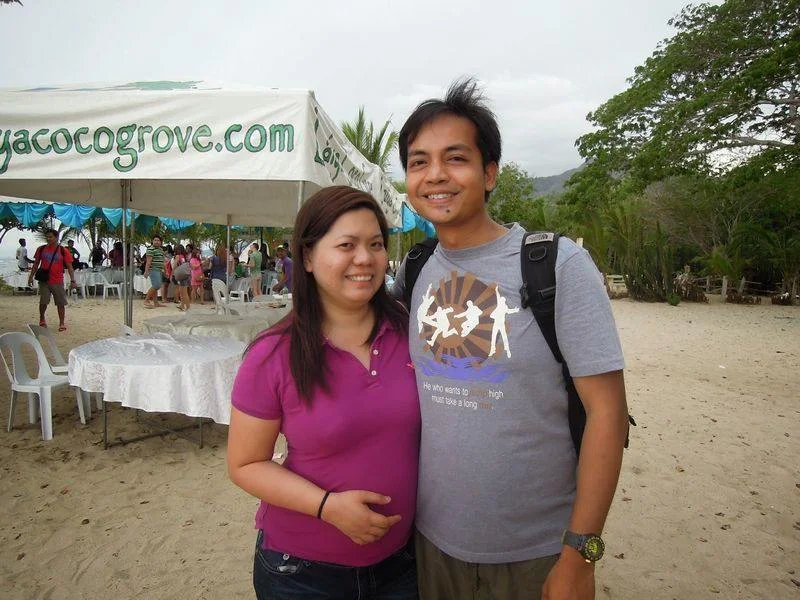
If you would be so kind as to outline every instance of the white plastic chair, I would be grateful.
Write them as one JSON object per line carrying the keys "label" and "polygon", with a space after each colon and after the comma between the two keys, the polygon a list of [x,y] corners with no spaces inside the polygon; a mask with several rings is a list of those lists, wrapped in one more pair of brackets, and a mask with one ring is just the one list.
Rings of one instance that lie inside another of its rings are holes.
{"label": "white plastic chair", "polygon": [[121,298],[121,285],[118,283],[115,284],[110,282],[103,273],[96,273],[96,283],[103,286],[103,303],[107,299],[108,292],[112,290],[116,292],[118,298]]}
{"label": "white plastic chair", "polygon": [[251,278],[249,277],[245,277],[236,280],[234,284],[231,288],[228,293],[231,300],[244,302],[248,301],[250,296]]}
{"label": "white plastic chair", "polygon": [[221,280],[216,279],[212,279],[212,292],[214,299],[216,311],[217,315],[221,312],[226,315],[230,314],[239,315],[240,311],[236,307],[244,308],[244,301],[240,299],[236,300],[228,296],[227,287]]}
{"label": "white plastic chair", "polygon": [[41,340],[45,340],[49,348],[52,359],[48,358],[48,362],[53,373],[58,374],[66,374],[68,371],[68,366],[66,361],[63,357],[59,350],[54,336],[50,328],[28,323],[27,327],[30,332],[39,342],[43,350],[46,344]]}
{"label": "white plastic chair", "polygon": [[[0,335],[0,348],[6,372],[11,384],[11,396],[7,431],[12,432],[14,411],[18,392],[29,393],[29,419],[32,424],[36,422],[36,406],[33,401],[33,394],[39,395],[39,410],[43,440],[48,441],[52,439],[52,389],[70,384],[67,375],[57,375],[53,373],[41,346],[34,336],[23,332],[10,332]],[[28,374],[22,352],[26,346],[35,352],[38,362],[38,375],[35,379]],[[80,390],[78,390],[77,399],[81,423],[85,424],[84,400]],[[10,367],[6,356],[5,352],[10,352],[11,358]]]}

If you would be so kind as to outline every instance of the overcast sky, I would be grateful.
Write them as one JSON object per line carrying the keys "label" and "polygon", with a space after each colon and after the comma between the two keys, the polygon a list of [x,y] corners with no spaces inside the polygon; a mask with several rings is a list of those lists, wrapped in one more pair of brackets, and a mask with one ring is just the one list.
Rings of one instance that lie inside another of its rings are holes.
{"label": "overcast sky", "polygon": [[[526,0],[464,0],[458,3],[440,3],[433,0],[345,0],[340,2],[268,0],[23,0],[24,5],[0,5],[4,52],[0,61],[0,88],[57,84],[171,79],[242,83],[264,86],[313,89],[320,104],[337,122],[354,119],[359,105],[365,105],[368,118],[377,123],[391,117],[394,128],[398,130],[415,105],[426,98],[440,96],[452,80],[466,74],[480,79],[498,117],[503,138],[503,160],[516,162],[534,176],[558,174],[581,163],[573,142],[588,129],[586,114],[626,87],[625,79],[652,53],[658,42],[674,33],[666,23],[689,2],[685,0],[564,0],[555,3]],[[403,177],[395,156],[392,176]]]}

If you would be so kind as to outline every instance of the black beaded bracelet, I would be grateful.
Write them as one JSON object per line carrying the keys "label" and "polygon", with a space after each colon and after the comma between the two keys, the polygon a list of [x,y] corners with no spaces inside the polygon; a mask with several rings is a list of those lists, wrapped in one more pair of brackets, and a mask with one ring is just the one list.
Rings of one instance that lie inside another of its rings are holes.
{"label": "black beaded bracelet", "polygon": [[331,492],[327,490],[319,506],[317,513],[317,519],[321,519],[321,516],[325,503],[329,496]]}

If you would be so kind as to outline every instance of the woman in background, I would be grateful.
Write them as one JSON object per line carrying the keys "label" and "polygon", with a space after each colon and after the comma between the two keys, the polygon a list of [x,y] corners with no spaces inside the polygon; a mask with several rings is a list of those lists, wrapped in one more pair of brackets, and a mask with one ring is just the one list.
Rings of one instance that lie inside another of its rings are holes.
{"label": "woman in background", "polygon": [[204,297],[203,282],[204,278],[203,267],[203,263],[199,248],[192,247],[189,263],[191,268],[191,288],[195,298],[201,305],[204,304]]}

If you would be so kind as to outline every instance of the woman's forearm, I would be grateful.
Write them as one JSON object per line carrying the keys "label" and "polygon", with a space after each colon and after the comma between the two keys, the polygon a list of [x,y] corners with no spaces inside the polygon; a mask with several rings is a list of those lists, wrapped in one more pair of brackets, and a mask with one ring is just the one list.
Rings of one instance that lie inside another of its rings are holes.
{"label": "woman's forearm", "polygon": [[296,511],[307,515],[316,517],[319,506],[325,493],[323,489],[304,478],[271,461],[264,461],[248,464],[231,470],[230,477],[235,484],[250,494],[272,505]]}

